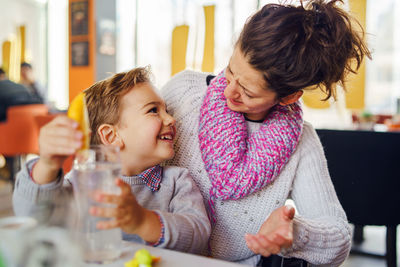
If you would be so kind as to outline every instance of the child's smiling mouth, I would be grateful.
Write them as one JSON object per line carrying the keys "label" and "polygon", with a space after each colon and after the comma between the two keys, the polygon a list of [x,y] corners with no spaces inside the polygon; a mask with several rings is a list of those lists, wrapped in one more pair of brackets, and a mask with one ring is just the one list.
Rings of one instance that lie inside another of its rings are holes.
{"label": "child's smiling mouth", "polygon": [[174,138],[174,134],[170,132],[167,132],[169,133],[165,133],[158,136],[160,137],[157,137],[161,140],[166,141],[173,141]]}

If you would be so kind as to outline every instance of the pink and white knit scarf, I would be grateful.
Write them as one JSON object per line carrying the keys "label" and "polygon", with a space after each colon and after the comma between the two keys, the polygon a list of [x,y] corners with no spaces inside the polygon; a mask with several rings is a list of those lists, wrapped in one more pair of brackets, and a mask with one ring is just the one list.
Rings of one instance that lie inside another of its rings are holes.
{"label": "pink and white knit scarf", "polygon": [[200,112],[199,131],[199,140],[202,156],[211,184],[209,204],[214,218],[214,200],[240,199],[261,189],[271,183],[279,174],[296,148],[302,131],[303,122],[301,106],[297,103],[289,106],[277,105],[272,109],[259,130],[249,136],[247,130],[246,122],[243,114],[230,110],[227,105],[224,91],[227,85],[224,70],[218,76],[213,79],[208,87]]}

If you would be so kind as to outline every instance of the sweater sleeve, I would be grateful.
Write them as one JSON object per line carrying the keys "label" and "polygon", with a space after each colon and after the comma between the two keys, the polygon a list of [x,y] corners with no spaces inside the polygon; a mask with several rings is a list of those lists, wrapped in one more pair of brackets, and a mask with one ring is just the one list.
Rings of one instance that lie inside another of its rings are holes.
{"label": "sweater sleeve", "polygon": [[36,218],[41,223],[46,223],[59,224],[55,220],[59,221],[64,218],[67,206],[66,198],[70,197],[71,188],[66,181],[66,186],[62,186],[64,181],[62,171],[58,174],[58,178],[52,183],[41,185],[35,183],[30,176],[30,171],[37,159],[35,159],[26,163],[17,174],[13,195],[13,205],[14,213],[18,216],[30,216]]}
{"label": "sweater sleeve", "polygon": [[205,209],[200,191],[192,179],[187,169],[179,168],[180,173],[175,183],[175,193],[170,201],[169,211],[155,210],[160,216],[164,225],[164,241],[159,247],[172,249],[192,253],[199,254],[207,248],[208,241],[211,231],[211,226]]}
{"label": "sweater sleeve", "polygon": [[296,174],[291,195],[298,212],[294,219],[294,241],[292,247],[282,252],[284,256],[300,258],[304,259],[314,264],[320,265],[329,264],[329,266],[339,266],[347,257],[351,247],[351,230],[344,211],[338,199],[328,171],[326,159],[319,139],[314,129],[310,127],[304,127],[303,140],[304,144]]}

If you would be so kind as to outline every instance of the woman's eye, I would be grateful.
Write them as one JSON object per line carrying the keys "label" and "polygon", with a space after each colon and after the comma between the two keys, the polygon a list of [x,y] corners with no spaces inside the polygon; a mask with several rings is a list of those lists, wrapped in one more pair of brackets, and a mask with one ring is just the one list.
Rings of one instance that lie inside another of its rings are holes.
{"label": "woman's eye", "polygon": [[248,95],[244,89],[243,92],[248,98],[253,98],[253,96]]}

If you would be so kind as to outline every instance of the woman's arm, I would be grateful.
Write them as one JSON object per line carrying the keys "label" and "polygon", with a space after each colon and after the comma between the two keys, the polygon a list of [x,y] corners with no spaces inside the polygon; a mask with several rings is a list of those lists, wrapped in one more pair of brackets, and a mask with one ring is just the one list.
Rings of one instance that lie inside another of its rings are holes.
{"label": "woman's arm", "polygon": [[298,213],[295,217],[293,223],[293,246],[282,254],[293,257],[302,258],[314,264],[329,264],[329,266],[338,266],[346,259],[351,247],[351,230],[344,211],[338,199],[328,171],[327,164],[323,149],[315,130],[310,126],[304,128],[304,139],[299,163],[293,185],[292,194],[292,198],[295,203]]}
{"label": "woman's arm", "polygon": [[311,126],[306,124],[303,131],[303,135],[297,151],[300,157],[293,183],[291,196],[296,205],[297,213],[293,218],[284,206],[274,210],[261,227],[257,235],[246,235],[246,241],[249,247],[253,252],[266,256],[279,253],[284,256],[304,259],[310,263],[320,265],[339,266],[345,259],[350,251],[351,243],[351,231],[344,211],[339,202],[329,175],[323,150],[315,130]]}

